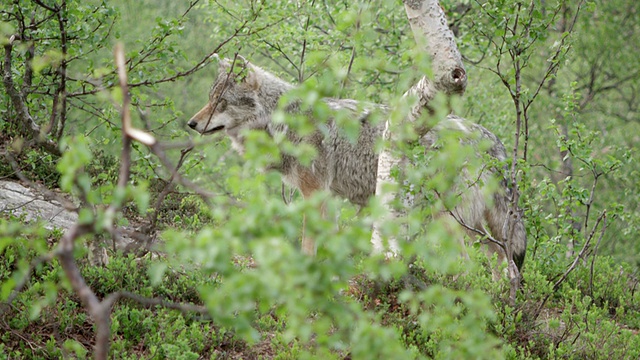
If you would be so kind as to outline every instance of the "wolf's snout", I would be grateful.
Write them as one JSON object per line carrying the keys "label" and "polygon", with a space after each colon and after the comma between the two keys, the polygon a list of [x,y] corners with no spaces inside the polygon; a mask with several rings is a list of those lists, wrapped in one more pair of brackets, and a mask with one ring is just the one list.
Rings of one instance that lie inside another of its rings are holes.
{"label": "wolf's snout", "polygon": [[197,127],[197,122],[192,119],[186,124],[191,128],[194,129]]}

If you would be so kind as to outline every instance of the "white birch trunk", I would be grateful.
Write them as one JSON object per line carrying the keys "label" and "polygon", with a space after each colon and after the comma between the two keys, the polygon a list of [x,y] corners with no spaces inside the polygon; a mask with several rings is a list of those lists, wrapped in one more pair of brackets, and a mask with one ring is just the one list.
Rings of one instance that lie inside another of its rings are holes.
{"label": "white birch trunk", "polygon": [[[431,81],[425,76],[419,82],[406,92],[403,96],[416,96],[419,100],[411,109],[407,117],[407,121],[414,122],[420,118],[423,111],[439,90],[448,95],[462,94],[466,87],[466,75],[453,33],[449,30],[444,13],[437,0],[404,0],[405,9],[416,41],[431,56],[433,72],[435,80]],[[391,207],[391,203],[398,194],[394,192],[383,192],[384,185],[395,181],[391,177],[391,169],[400,163],[401,159],[394,157],[390,149],[384,148],[379,157],[376,189],[376,193],[381,199],[387,210],[387,217],[380,219],[373,224],[372,241],[374,252],[379,253],[384,251],[386,247],[381,231],[382,224],[391,217],[399,216]],[[383,137],[387,141],[392,138],[393,128],[391,123],[387,120]],[[395,239],[391,238],[388,241],[388,248],[392,254],[397,254],[399,249]],[[418,135],[422,136],[429,129],[419,129]],[[411,203],[413,199],[405,199],[405,202]]]}

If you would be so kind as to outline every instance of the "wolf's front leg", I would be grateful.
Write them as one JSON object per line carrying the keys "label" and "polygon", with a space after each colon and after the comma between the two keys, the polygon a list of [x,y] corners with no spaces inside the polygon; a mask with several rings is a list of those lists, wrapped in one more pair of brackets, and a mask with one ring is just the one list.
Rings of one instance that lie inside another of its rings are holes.
{"label": "wolf's front leg", "polygon": [[316,248],[314,239],[308,236],[306,230],[306,226],[307,218],[306,214],[303,214],[302,238],[302,242],[301,247],[304,254],[311,256],[315,256],[317,250]]}
{"label": "wolf's front leg", "polygon": [[[322,190],[321,184],[323,183],[320,177],[307,169],[302,170],[295,171],[298,188],[305,199],[310,199],[317,191]],[[302,252],[310,256],[315,256],[317,251],[315,240],[311,237],[307,235],[307,214],[303,214],[302,239]],[[324,200],[320,205],[319,209],[322,219],[325,219],[326,208]]]}
{"label": "wolf's front leg", "polygon": [[[307,235],[306,230],[307,217],[306,214],[303,214],[302,240],[302,251],[307,255],[311,256],[315,256],[317,252],[317,248],[315,242],[313,238]],[[326,202],[322,201],[319,209],[322,219],[326,219]]]}

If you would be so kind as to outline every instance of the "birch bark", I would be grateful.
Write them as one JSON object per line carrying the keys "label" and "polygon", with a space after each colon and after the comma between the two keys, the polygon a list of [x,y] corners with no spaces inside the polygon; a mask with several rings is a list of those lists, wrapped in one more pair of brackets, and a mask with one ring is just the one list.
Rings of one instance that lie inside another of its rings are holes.
{"label": "birch bark", "polygon": [[[442,92],[448,96],[462,94],[466,88],[467,78],[460,54],[455,43],[455,37],[448,27],[444,12],[437,0],[404,0],[405,10],[417,43],[431,57],[434,80],[430,80],[425,76],[404,94],[403,97],[414,96],[419,100],[411,108],[406,120],[413,123],[418,120],[438,91]],[[395,157],[387,146],[379,155],[376,188],[376,193],[381,199],[387,210],[388,217],[380,219],[373,224],[372,242],[374,251],[380,253],[386,248],[381,231],[382,224],[391,217],[398,217],[397,212],[390,206],[398,193],[384,191],[385,185],[395,181],[391,176],[391,170],[403,160]],[[388,248],[394,255],[399,251],[396,239],[390,238],[388,242]],[[389,140],[393,132],[392,124],[387,120],[384,133],[385,140]],[[419,137],[428,132],[428,128],[417,129]]]}

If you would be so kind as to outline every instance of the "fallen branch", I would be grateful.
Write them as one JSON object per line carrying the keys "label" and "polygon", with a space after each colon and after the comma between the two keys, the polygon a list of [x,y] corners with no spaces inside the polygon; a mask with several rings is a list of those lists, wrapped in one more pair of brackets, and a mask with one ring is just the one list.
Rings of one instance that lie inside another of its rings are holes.
{"label": "fallen branch", "polygon": [[180,311],[184,314],[192,312],[207,316],[208,314],[206,307],[187,303],[176,303],[157,298],[149,298],[133,293],[125,291],[120,291],[115,293],[110,294],[104,301],[105,304],[109,304],[111,306],[120,299],[125,298],[135,301],[140,304],[147,307],[159,306],[166,308]]}

